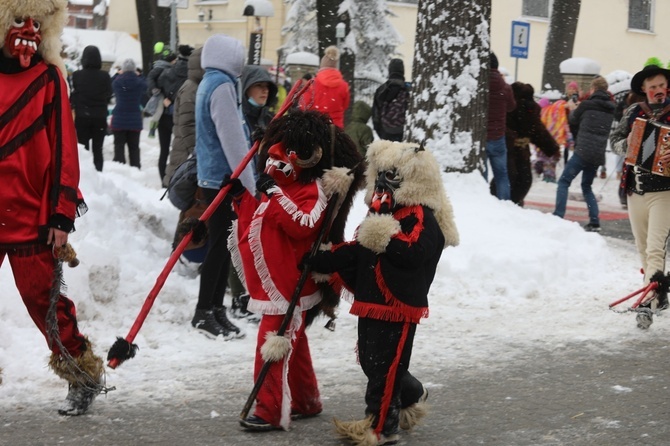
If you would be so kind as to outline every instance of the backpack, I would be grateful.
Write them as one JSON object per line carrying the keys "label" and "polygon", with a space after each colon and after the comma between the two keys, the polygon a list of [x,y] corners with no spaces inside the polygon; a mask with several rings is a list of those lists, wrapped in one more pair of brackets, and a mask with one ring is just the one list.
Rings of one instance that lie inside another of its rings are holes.
{"label": "backpack", "polygon": [[[391,101],[382,101],[376,111],[377,116],[376,118],[380,130],[386,135],[397,135],[403,133],[406,112],[409,100],[409,90],[405,84]],[[379,96],[383,97],[385,92],[390,87],[387,83],[385,88],[379,92]]]}
{"label": "backpack", "polygon": [[168,198],[173,205],[182,211],[186,211],[194,204],[197,187],[197,164],[195,156],[192,156],[178,166],[170,179],[167,190]]}

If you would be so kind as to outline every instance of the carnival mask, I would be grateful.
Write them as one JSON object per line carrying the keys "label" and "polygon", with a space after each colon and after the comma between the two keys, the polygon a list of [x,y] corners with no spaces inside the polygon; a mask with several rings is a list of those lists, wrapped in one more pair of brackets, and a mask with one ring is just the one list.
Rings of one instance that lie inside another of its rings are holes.
{"label": "carnival mask", "polygon": [[400,186],[402,179],[395,168],[379,172],[376,180],[374,193],[371,200],[370,209],[372,212],[379,213],[388,213],[393,211],[396,206],[396,203],[394,197],[394,193]]}
{"label": "carnival mask", "polygon": [[271,176],[280,187],[291,184],[297,180],[303,169],[308,169],[315,166],[320,160],[322,155],[322,151],[320,147],[316,147],[309,159],[301,159],[298,155],[296,151],[289,149],[281,142],[271,146],[268,151],[268,157],[264,172]]}
{"label": "carnival mask", "polygon": [[20,63],[23,68],[29,67],[32,58],[37,51],[37,49],[41,42],[40,22],[29,17],[25,18],[16,17],[5,38],[4,44],[10,55],[19,59]]}

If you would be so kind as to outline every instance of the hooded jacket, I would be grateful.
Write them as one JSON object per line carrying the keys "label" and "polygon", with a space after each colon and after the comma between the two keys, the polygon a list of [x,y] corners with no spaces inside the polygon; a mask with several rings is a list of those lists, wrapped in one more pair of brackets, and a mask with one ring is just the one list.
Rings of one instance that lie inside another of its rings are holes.
{"label": "hooded jacket", "polygon": [[[238,91],[238,79],[241,74],[244,63],[245,52],[242,43],[238,40],[222,34],[216,34],[207,39],[204,45],[201,57],[201,65],[205,73],[198,87],[196,99],[196,146],[198,185],[203,188],[212,189],[220,189],[226,174],[230,175],[237,166],[241,164],[250,147],[249,133],[243,118]],[[239,177],[243,185],[251,192],[255,192],[254,164],[250,162]]]}
{"label": "hooded jacket", "polygon": [[186,80],[188,76],[188,61],[189,57],[179,56],[174,64],[163,70],[158,77],[157,84],[167,99],[174,103],[178,91],[182,85]]}
{"label": "hooded jacket", "polygon": [[342,129],[344,128],[344,115],[349,106],[350,100],[349,86],[338,69],[334,68],[321,68],[316,75],[311,90],[303,95],[300,100],[300,105],[302,109],[311,109],[319,111],[328,115],[332,119],[333,123]]}
{"label": "hooded jacket", "polygon": [[[265,129],[274,115],[270,110],[270,105],[274,103],[277,97],[278,88],[267,70],[261,66],[255,65],[246,65],[243,69],[241,78],[242,88],[244,98],[242,102],[242,106],[245,120],[251,133],[258,128]],[[259,106],[252,104],[248,99],[247,91],[254,83],[268,82],[269,86],[268,98],[265,105]]]}
{"label": "hooded jacket", "polygon": [[368,146],[374,139],[372,130],[367,124],[372,114],[372,110],[370,106],[363,101],[355,101],[352,107],[351,119],[345,128],[345,132],[350,136],[356,145],[358,152],[365,156]]}
{"label": "hooded jacket", "polygon": [[75,71],[72,75],[72,88],[70,101],[77,117],[82,117],[102,120],[106,120],[108,113],[108,105],[113,93],[112,90],[112,83],[109,73],[101,70],[102,62],[100,51],[96,46],[88,46],[84,48],[81,59],[82,69]]}

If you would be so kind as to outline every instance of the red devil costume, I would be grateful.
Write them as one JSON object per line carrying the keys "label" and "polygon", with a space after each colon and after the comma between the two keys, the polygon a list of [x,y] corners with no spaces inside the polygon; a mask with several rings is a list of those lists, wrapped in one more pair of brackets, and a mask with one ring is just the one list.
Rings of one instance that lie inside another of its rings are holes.
{"label": "red devil costume", "polygon": [[368,380],[365,398],[367,419],[347,422],[336,421],[337,432],[360,445],[394,444],[398,439],[399,428],[411,429],[425,413],[426,389],[409,371],[414,335],[420,319],[428,316],[428,294],[443,248],[458,245],[458,234],[453,222],[452,211],[441,181],[439,166],[431,154],[415,144],[382,141],[371,144],[367,152],[367,190],[366,201],[370,207],[369,214],[358,228],[355,241],[332,246],[331,250],[319,253],[309,262],[314,273],[332,274],[331,282],[342,286],[353,300],[350,312],[358,317],[358,360]]}
{"label": "red devil costume", "polygon": [[92,353],[90,342],[78,331],[74,303],[61,293],[62,262],[54,257],[54,252],[66,244],[69,233],[74,230],[74,218],[86,209],[78,190],[79,172],[77,141],[68,98],[67,86],[63,76],[64,66],[59,56],[61,45],[59,38],[67,11],[67,2],[63,0],[0,0],[0,22],[4,28],[4,39],[0,61],[0,174],[5,184],[0,191],[0,263],[8,256],[18,290],[31,317],[45,337],[52,352],[50,367],[70,384],[69,394],[59,413],[66,415],[78,415],[84,412],[101,389],[102,361]]}
{"label": "red devil costume", "polygon": [[255,414],[240,422],[246,429],[259,431],[277,428],[288,429],[291,416],[312,416],[321,412],[322,406],[305,331],[307,314],[312,310],[317,310],[322,300],[322,291],[311,278],[307,280],[301,291],[285,337],[275,336],[286,314],[301,273],[299,264],[316,240],[322,225],[332,223],[325,221],[327,206],[339,205],[341,200],[330,200],[336,194],[344,200],[330,231],[330,239],[342,239],[346,216],[356,189],[362,178],[361,160],[353,142],[322,113],[295,111],[272,122],[265,133],[259,165],[265,167],[257,182],[257,190],[263,193],[260,201],[240,187],[233,187],[241,192],[235,199],[235,209],[238,217],[229,242],[233,262],[251,297],[247,308],[254,313],[262,314],[258,335],[254,375],[256,380],[265,361],[273,363],[257,396]]}

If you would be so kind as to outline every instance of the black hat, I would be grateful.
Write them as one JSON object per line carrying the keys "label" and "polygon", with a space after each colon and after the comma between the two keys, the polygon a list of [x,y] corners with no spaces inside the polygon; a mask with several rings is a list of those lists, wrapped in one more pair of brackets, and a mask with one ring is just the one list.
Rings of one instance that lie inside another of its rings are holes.
{"label": "black hat", "polygon": [[665,76],[669,84],[670,82],[670,70],[668,70],[652,64],[646,66],[639,72],[635,74],[631,80],[631,90],[635,93],[644,96],[646,95],[642,89],[643,82],[647,79],[661,74]]}
{"label": "black hat", "polygon": [[192,53],[194,49],[194,48],[188,45],[179,45],[178,50],[180,56],[185,57],[189,57]]}
{"label": "black hat", "polygon": [[389,78],[393,78],[404,79],[404,63],[402,59],[397,58],[393,58],[389,63],[388,69],[389,71]]}
{"label": "black hat", "polygon": [[493,69],[498,69],[499,67],[499,62],[497,56],[496,57],[495,53],[491,52],[490,55],[490,68]]}

